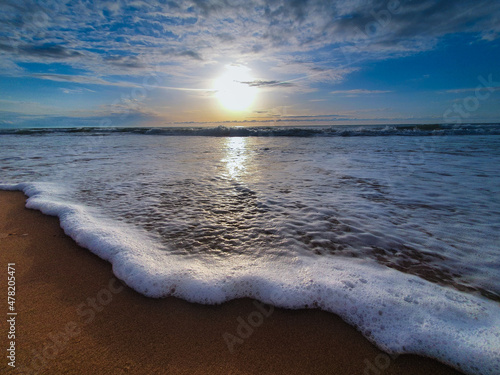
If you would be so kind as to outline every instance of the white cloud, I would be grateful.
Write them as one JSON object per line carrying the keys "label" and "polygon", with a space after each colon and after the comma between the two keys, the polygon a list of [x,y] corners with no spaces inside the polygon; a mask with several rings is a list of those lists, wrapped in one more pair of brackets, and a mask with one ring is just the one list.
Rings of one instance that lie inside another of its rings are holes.
{"label": "white cloud", "polygon": [[[453,89],[442,91],[439,93],[443,93],[462,94],[466,93],[475,92],[477,89],[477,87],[473,88],[469,88]],[[500,91],[500,86],[494,87],[490,86],[489,85],[488,90],[492,92],[495,91]],[[482,89],[482,86],[478,86],[481,87]]]}
{"label": "white cloud", "polygon": [[119,81],[115,82],[109,81],[101,78],[88,76],[76,75],[54,74],[33,74],[30,76],[40,79],[50,80],[60,82],[69,82],[85,84],[102,85],[108,86],[131,87],[141,87],[140,85],[127,82],[123,82]]}
{"label": "white cloud", "polygon": [[350,90],[339,90],[331,91],[330,94],[339,95],[351,96],[366,95],[372,95],[389,93],[392,91],[380,90],[376,90],[356,89],[352,89]]}

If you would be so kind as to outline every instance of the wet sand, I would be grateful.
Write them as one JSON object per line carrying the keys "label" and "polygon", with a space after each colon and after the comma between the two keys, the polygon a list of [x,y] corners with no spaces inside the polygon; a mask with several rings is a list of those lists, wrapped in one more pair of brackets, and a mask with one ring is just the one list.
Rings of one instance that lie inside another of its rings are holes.
{"label": "wet sand", "polygon": [[[114,277],[110,264],[78,245],[61,230],[58,219],[24,208],[26,196],[19,192],[0,192],[0,244],[2,301],[7,299],[7,263],[15,263],[16,291],[15,359],[16,369],[8,373],[75,374],[395,374],[460,374],[454,370],[434,360],[414,355],[391,357],[379,350],[352,327],[333,314],[317,310],[293,310],[275,309],[250,299],[239,299],[215,306],[193,304],[176,298],[156,299],[146,298],[127,287]],[[2,352],[8,348],[7,325],[2,324]],[[3,355],[0,372],[9,369],[7,358]],[[2,302],[6,314],[8,305]]]}

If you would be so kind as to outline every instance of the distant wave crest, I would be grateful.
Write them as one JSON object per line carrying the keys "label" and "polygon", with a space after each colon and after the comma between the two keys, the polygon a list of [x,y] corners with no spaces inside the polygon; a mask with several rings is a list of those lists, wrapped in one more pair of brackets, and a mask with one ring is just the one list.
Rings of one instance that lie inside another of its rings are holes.
{"label": "distant wave crest", "polygon": [[155,135],[170,136],[197,136],[220,137],[344,137],[367,136],[431,136],[454,135],[500,135],[500,124],[421,124],[419,125],[377,125],[355,126],[329,126],[279,127],[275,126],[259,127],[228,127],[224,126],[210,127],[91,127],[69,128],[41,128],[19,129],[0,129],[0,135],[36,135],[59,134],[92,135],[104,135],[113,133]]}

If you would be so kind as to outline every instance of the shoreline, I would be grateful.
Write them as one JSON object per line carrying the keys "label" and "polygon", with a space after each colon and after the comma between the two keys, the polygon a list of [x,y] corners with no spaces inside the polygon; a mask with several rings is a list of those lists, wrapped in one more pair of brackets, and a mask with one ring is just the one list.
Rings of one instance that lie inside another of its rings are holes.
{"label": "shoreline", "polygon": [[[414,355],[390,356],[376,348],[355,329],[333,314],[318,310],[289,310],[274,308],[248,298],[229,301],[220,305],[202,305],[190,303],[173,297],[158,299],[147,298],[125,286],[113,275],[111,265],[77,244],[61,230],[58,219],[24,207],[26,198],[22,192],[0,191],[0,255],[3,267],[7,268],[7,263],[15,263],[16,289],[16,373],[64,373],[154,374],[158,373],[179,374],[305,374],[461,374],[455,370],[434,360]],[[7,345],[7,332],[2,332],[3,342]],[[8,290],[4,277],[1,283],[3,290]],[[9,368],[5,356],[1,366]]]}

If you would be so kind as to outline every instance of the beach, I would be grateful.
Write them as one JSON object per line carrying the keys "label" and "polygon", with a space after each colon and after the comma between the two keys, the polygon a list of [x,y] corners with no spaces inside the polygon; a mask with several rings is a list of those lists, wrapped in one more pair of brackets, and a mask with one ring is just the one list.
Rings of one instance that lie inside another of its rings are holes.
{"label": "beach", "polygon": [[[250,299],[241,299],[214,306],[194,304],[175,298],[156,299],[144,297],[116,280],[109,264],[78,245],[61,230],[58,219],[24,207],[26,197],[20,192],[0,192],[0,251],[3,267],[8,263],[15,263],[16,277],[16,373],[35,373],[164,374],[374,374],[457,374],[458,372],[431,359],[412,355],[391,357],[379,350],[352,327],[333,314],[317,310],[289,310],[273,308]],[[2,289],[6,290],[6,279],[2,278]],[[3,368],[7,367],[5,358]]]}

